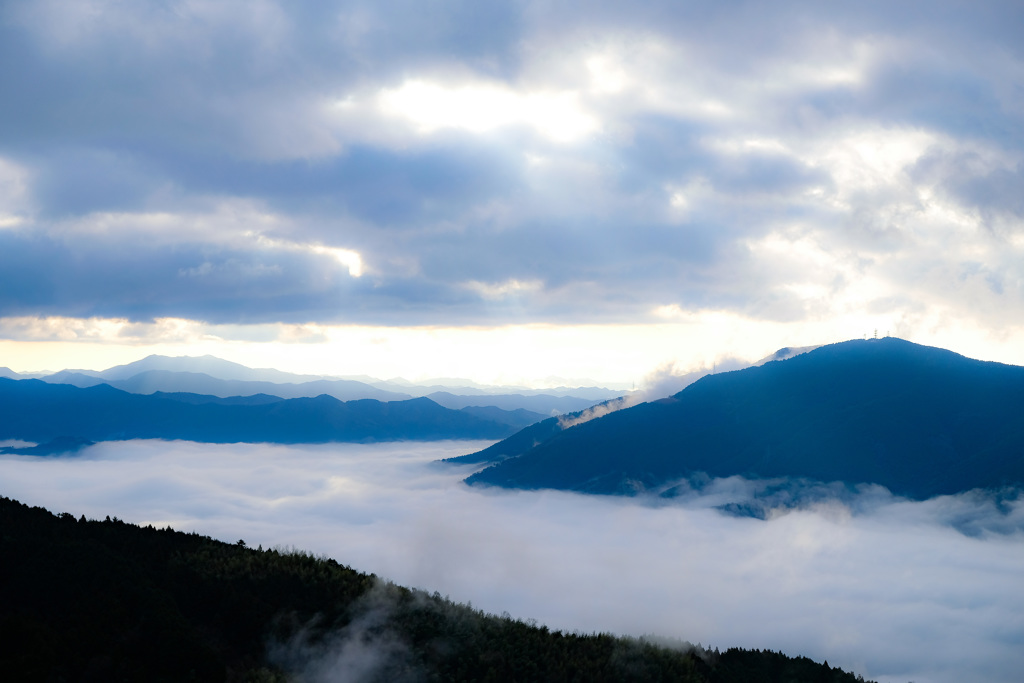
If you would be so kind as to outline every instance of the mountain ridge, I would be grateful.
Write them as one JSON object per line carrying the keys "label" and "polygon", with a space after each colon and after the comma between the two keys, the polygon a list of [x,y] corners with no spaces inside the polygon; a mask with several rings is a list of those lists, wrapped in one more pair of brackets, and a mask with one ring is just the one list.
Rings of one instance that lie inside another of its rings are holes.
{"label": "mountain ridge", "polygon": [[[703,471],[708,476],[803,477],[823,481],[882,484],[897,494],[919,498],[971,489],[1024,483],[1024,419],[1024,368],[971,359],[945,350],[887,338],[846,342],[825,346],[784,360],[702,378],[671,397],[631,407],[561,431],[533,446],[520,433],[487,449],[506,458],[468,478],[466,482],[517,488],[556,488],[598,493],[629,493],[656,488]],[[526,429],[540,431],[544,422]]]}
{"label": "mountain ridge", "polygon": [[294,443],[499,438],[513,432],[515,427],[465,412],[447,409],[426,398],[387,402],[368,399],[343,402],[327,395],[290,399],[243,402],[184,400],[161,396],[132,394],[104,384],[83,388],[34,380],[13,380],[0,377],[0,437],[47,443],[59,437],[75,437],[92,441],[119,440],[141,438],[180,439],[211,443],[242,442]]}
{"label": "mountain ridge", "polygon": [[[572,389],[562,388],[545,392],[541,390],[524,390],[520,393],[499,393],[502,387],[491,387],[492,392],[476,388],[412,385],[397,387],[386,382],[306,375],[297,375],[269,369],[254,369],[212,356],[192,357],[188,356],[174,357],[151,355],[141,360],[100,371],[64,370],[38,377],[46,382],[88,388],[102,383],[135,394],[172,393],[192,393],[225,398],[263,394],[285,398],[314,397],[326,393],[342,401],[370,398],[383,401],[398,401],[425,396],[446,407],[456,410],[472,407],[496,407],[508,411],[524,410],[539,413],[541,417],[584,409],[612,392],[606,389],[591,387],[578,387],[579,396],[569,393]],[[9,379],[29,379],[12,371]],[[452,389],[463,389],[469,393],[453,394]]]}

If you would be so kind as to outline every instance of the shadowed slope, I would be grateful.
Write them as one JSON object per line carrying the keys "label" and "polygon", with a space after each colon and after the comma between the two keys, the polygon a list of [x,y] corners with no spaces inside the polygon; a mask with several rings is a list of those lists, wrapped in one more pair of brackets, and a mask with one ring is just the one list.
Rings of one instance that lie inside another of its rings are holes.
{"label": "shadowed slope", "polygon": [[467,481],[519,488],[552,488],[604,493],[624,493],[656,487],[701,471],[711,476],[803,477],[825,481],[880,483],[896,493],[919,498],[983,487],[993,487],[1024,482],[1024,368],[973,360],[948,351],[888,338],[830,345],[784,361],[703,378],[672,397],[626,409],[561,432],[530,449],[470,477]]}
{"label": "shadowed slope", "polygon": [[400,681],[672,681],[678,683],[718,683],[807,681],[857,683],[854,675],[802,658],[777,653],[732,649],[720,654],[680,643],[675,648],[661,647],[649,641],[598,634],[566,634],[506,617],[489,615],[438,596],[389,584],[331,560],[302,553],[247,548],[243,540],[232,546],[200,535],[131,525],[109,517],[103,522],[50,513],[0,496],[0,660],[7,681],[236,681],[359,680],[368,683]]}

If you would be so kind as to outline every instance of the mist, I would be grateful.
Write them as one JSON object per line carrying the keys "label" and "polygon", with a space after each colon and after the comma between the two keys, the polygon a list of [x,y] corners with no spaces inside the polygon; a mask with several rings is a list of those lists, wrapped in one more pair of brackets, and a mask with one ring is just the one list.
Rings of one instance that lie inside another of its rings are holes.
{"label": "mist", "polygon": [[717,371],[729,371],[748,367],[749,364],[738,358],[726,357],[709,367],[703,366],[695,370],[687,370],[682,368],[674,361],[663,363],[645,376],[639,389],[623,396],[600,403],[577,413],[572,413],[559,416],[559,424],[563,430],[641,403],[668,397],[677,393],[702,378]]}
{"label": "mist", "polygon": [[1024,500],[1019,492],[971,493],[916,502],[895,498],[884,489],[785,481],[748,481],[741,478],[682,482],[667,495],[630,498],[472,488],[460,483],[474,468],[435,463],[437,459],[478,451],[490,442],[341,444],[290,446],[148,441],[99,443],[70,458],[0,456],[0,494],[55,511],[193,531],[249,546],[300,548],[405,585],[443,594],[478,608],[570,631],[666,636],[714,647],[766,648],[813,658],[885,682],[1017,681],[1024,664],[1024,596],[1020,571],[1024,564]]}

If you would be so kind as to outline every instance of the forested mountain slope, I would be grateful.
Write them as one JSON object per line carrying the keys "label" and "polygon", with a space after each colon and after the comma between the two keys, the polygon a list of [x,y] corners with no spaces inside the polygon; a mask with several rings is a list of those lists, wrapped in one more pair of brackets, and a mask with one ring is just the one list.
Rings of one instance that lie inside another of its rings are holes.
{"label": "forested mountain slope", "polygon": [[360,681],[666,681],[704,683],[819,681],[823,683],[855,683],[854,675],[806,659],[765,651],[728,650],[722,654],[684,647],[669,649],[642,640],[556,632],[506,617],[488,615],[440,597],[391,585],[330,560],[301,553],[246,548],[242,540],[233,545],[168,529],[142,528],[116,520],[94,521],[64,513],[59,516],[0,497],[0,675],[9,681],[299,681],[333,672],[335,681],[358,675]]}
{"label": "forested mountain slope", "polygon": [[[1024,368],[969,359],[949,351],[889,338],[852,341],[826,346],[783,361],[705,377],[670,398],[625,409],[561,431],[555,423],[540,423],[488,449],[508,458],[468,478],[469,483],[519,488],[552,488],[604,493],[629,493],[661,486],[699,472],[711,476],[800,477],[824,481],[882,484],[897,494],[920,498],[966,490],[1024,484]],[[538,441],[528,437],[542,432],[546,438]]]}

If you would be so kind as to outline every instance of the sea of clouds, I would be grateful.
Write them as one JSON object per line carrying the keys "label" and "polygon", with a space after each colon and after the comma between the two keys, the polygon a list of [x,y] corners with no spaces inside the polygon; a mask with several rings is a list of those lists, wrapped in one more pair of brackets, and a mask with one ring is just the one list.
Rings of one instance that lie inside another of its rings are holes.
{"label": "sea of clouds", "polygon": [[405,585],[441,593],[484,610],[537,621],[558,630],[675,637],[712,647],[766,648],[809,657],[885,682],[1017,682],[1024,665],[1024,499],[1019,492],[971,493],[916,502],[895,498],[883,489],[729,479],[683,484],[673,498],[588,496],[554,491],[527,492],[472,488],[460,483],[473,469],[437,463],[438,459],[480,450],[487,442],[343,444],[290,446],[149,441],[103,442],[71,457],[0,456],[0,494],[59,512],[173,527],[255,547],[293,547],[316,553]]}

